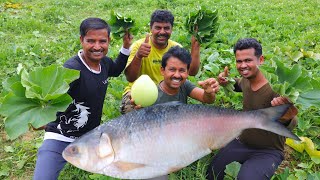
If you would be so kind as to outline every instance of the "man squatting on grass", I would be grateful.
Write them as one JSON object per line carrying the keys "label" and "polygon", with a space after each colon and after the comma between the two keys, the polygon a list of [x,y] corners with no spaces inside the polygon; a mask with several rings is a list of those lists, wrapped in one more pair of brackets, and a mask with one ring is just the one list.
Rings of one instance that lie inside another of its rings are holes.
{"label": "man squatting on grass", "polygon": [[[207,174],[207,178],[211,180],[215,179],[222,180],[225,174],[224,171],[227,165],[232,162],[236,161],[242,164],[237,179],[246,180],[250,179],[257,180],[270,179],[284,158],[284,149],[285,137],[273,133],[268,131],[257,129],[247,129],[237,138],[224,147],[215,156],[208,168]],[[249,38],[239,40],[235,45],[234,48],[236,63],[236,68],[242,77],[240,79],[236,79],[235,90],[239,92],[243,92],[243,111],[260,109],[278,105],[292,103],[285,97],[279,97],[279,95],[273,91],[268,81],[259,69],[259,67],[264,61],[264,57],[262,54],[262,45],[255,39]],[[296,116],[298,112],[297,108],[295,106],[291,106],[284,116],[281,117],[279,121],[289,129],[291,129],[296,125],[297,121]],[[221,85],[225,85],[229,82],[225,78],[228,74],[228,68],[226,67],[224,72],[220,73],[218,80]]]}
{"label": "man squatting on grass", "polygon": [[[126,113],[132,110],[134,106],[131,103],[131,95],[130,91],[133,83],[140,75],[147,74],[157,85],[163,78],[160,72],[162,56],[172,47],[177,45],[182,46],[176,42],[169,39],[171,35],[173,27],[174,21],[174,17],[170,11],[164,10],[155,10],[151,16],[150,25],[151,37],[148,33],[145,38],[139,40],[133,43],[132,48],[127,64],[125,71],[126,78],[129,82],[128,86],[125,88],[123,96],[120,110],[122,114]],[[191,54],[192,60],[190,64],[189,75],[196,75],[198,71],[200,64],[200,45],[192,35],[191,42]]]}
{"label": "man squatting on grass", "polygon": [[[161,75],[165,78],[158,85],[158,98],[154,104],[158,104],[163,103],[174,101],[178,101],[182,103],[187,104],[187,98],[190,97],[204,103],[213,103],[215,99],[215,95],[219,88],[219,83],[214,78],[210,78],[203,81],[199,81],[198,83],[202,88],[197,87],[188,80],[188,73],[191,61],[191,57],[189,52],[185,49],[179,46],[172,47],[163,55],[161,65]],[[167,180],[169,176],[165,175],[157,178],[152,178],[152,180]],[[136,109],[142,108],[138,104],[135,108]],[[134,101],[134,99],[131,100]]]}
{"label": "man squatting on grass", "polygon": [[123,45],[116,60],[112,61],[109,57],[106,57],[110,40],[110,27],[104,20],[97,18],[89,18],[82,21],[80,28],[80,41],[83,49],[79,51],[77,55],[65,62],[64,67],[80,71],[80,78],[72,82],[67,93],[73,98],[73,102],[69,106],[64,112],[57,112],[57,116],[56,120],[46,125],[43,145],[38,149],[37,160],[34,175],[34,180],[54,180],[58,178],[60,172],[66,163],[62,156],[62,152],[66,146],[82,135],[100,125],[103,104],[108,84],[108,77],[112,77],[119,76],[124,69],[129,55],[129,48],[132,41],[132,35],[126,34],[123,39]]}

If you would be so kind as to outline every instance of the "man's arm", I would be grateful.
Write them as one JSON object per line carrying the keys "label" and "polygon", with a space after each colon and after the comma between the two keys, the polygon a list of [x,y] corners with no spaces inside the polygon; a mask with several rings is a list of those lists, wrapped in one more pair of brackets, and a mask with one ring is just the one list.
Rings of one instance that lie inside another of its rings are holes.
{"label": "man's arm", "polygon": [[278,97],[277,97],[272,100],[271,103],[272,106],[276,106],[284,104],[292,104],[292,105],[287,111],[280,119],[280,122],[287,126],[289,129],[293,129],[297,123],[297,119],[296,115],[298,114],[298,110],[297,107],[295,107],[289,99],[285,97],[280,97],[282,96]]}
{"label": "man's arm", "polygon": [[142,58],[146,57],[150,54],[151,50],[151,46],[149,43],[149,34],[147,34],[145,40],[140,46],[137,52],[133,51],[131,52],[135,54],[134,55],[132,62],[129,64],[125,70],[126,79],[130,82],[134,82],[138,77],[140,73],[141,70]]}
{"label": "man's arm", "polygon": [[190,97],[204,103],[213,103],[215,99],[215,94],[218,92],[219,88],[219,83],[214,78],[210,78],[203,81],[199,81],[198,84],[203,88],[199,88],[197,87],[192,90],[190,94]]}
{"label": "man's arm", "polygon": [[192,59],[189,70],[189,75],[194,76],[198,73],[200,65],[200,45],[199,43],[194,36],[192,36],[191,41],[191,55]]}

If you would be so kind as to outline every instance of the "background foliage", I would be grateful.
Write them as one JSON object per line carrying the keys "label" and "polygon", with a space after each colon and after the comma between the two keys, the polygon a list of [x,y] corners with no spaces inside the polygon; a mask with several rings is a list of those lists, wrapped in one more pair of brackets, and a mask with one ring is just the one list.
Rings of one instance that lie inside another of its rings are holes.
{"label": "background foliage", "polygon": [[[94,1],[88,0],[48,0],[44,1],[40,0],[0,0],[0,79],[2,80],[13,75],[20,62],[27,69],[54,64],[62,64],[80,49],[78,24],[87,17],[98,17],[109,20],[111,10],[134,18],[139,30],[134,40],[142,38],[149,29],[149,18],[152,12],[156,9],[162,8],[171,10],[175,16],[174,32],[172,38],[188,48],[190,47],[190,36],[184,28],[185,19],[190,11],[195,10],[198,5],[219,9],[219,30],[213,38],[213,43],[201,48],[201,69],[197,76],[189,78],[194,82],[210,77],[215,77],[228,64],[231,69],[231,76],[236,77],[237,73],[234,67],[234,57],[232,51],[232,46],[239,38],[250,37],[256,38],[263,44],[266,63],[270,63],[274,60],[280,60],[287,66],[299,65],[315,79],[319,81],[320,73],[320,38],[319,34],[320,4],[318,0],[268,0],[264,1],[256,0],[245,0],[241,1],[233,0],[199,0],[195,1],[181,0],[128,0],[116,1],[98,0]],[[42,144],[43,132],[38,132],[31,131],[15,141],[10,141],[4,131],[4,124],[3,117],[0,117],[0,179],[31,179],[35,164],[37,148]],[[319,179],[320,165],[311,160],[306,152],[300,153],[287,147],[285,160],[273,178],[278,179]],[[311,107],[300,111],[298,126],[295,131],[299,136],[306,136],[313,140],[315,147],[319,149],[320,143],[319,137],[320,113],[318,107]],[[122,91],[126,83],[125,76],[111,79],[106,98],[103,117],[104,122],[119,115],[119,108]],[[170,179],[204,179],[204,173],[211,156],[207,156],[181,171],[170,175]],[[61,174],[60,179],[111,179],[104,176],[88,173],[68,165]],[[241,109],[241,94],[231,93],[226,96],[225,91],[221,90],[214,105]],[[121,45],[120,41],[113,39],[108,56],[115,57]],[[232,164],[229,169],[230,179],[237,168],[237,164]],[[0,84],[0,92],[4,88]]]}

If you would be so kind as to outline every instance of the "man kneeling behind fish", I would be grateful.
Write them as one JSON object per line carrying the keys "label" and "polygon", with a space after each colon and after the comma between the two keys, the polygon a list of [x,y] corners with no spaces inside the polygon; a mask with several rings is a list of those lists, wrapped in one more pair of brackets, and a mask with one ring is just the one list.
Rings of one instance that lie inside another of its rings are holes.
{"label": "man kneeling behind fish", "polygon": [[103,174],[117,178],[130,179],[142,179],[155,177],[171,173],[177,171],[212,152],[212,150],[221,148],[235,138],[240,135],[243,130],[250,128],[255,128],[267,130],[296,140],[300,140],[297,136],[293,134],[284,126],[277,121],[287,110],[290,105],[288,104],[252,111],[245,111],[245,112],[202,105],[190,105],[173,102],[151,106],[137,111],[133,111],[101,125],[76,140],[67,147],[63,153],[63,157],[72,164],[80,168],[90,172]]}

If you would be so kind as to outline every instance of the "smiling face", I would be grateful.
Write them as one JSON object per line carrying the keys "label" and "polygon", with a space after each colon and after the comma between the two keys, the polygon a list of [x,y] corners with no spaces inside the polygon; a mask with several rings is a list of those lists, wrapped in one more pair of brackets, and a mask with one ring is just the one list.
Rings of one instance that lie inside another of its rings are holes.
{"label": "smiling face", "polygon": [[151,25],[152,40],[153,44],[158,48],[164,48],[167,46],[168,42],[169,39],[172,33],[172,25],[168,22],[154,22],[152,26]]}
{"label": "smiling face", "polygon": [[236,59],[236,67],[241,76],[247,79],[254,79],[257,75],[259,73],[259,69],[258,66],[263,63],[264,59],[264,58],[262,55],[258,58],[259,57],[255,56],[255,49],[253,48],[248,48],[250,49],[237,50],[235,55]]}
{"label": "smiling face", "polygon": [[108,30],[106,29],[100,29],[94,30],[94,29],[88,31],[85,36],[81,36],[80,39],[83,50],[83,55],[86,61],[97,62],[99,62],[108,52],[108,48],[110,39],[108,34]]}
{"label": "smiling face", "polygon": [[185,82],[188,77],[188,71],[187,64],[178,59],[178,58],[171,56],[168,60],[166,65],[164,69],[162,66],[161,71],[161,73],[164,77],[164,84],[166,87],[166,89],[169,89],[174,91],[178,90],[181,85]]}

